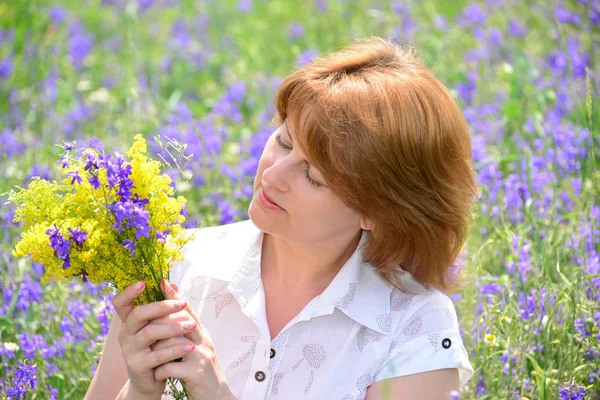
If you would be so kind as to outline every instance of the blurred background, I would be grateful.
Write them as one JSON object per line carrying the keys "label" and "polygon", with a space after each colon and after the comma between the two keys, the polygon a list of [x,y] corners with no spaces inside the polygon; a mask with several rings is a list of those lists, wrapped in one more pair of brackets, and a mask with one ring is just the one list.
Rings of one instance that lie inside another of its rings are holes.
{"label": "blurred background", "polygon": [[[61,141],[76,141],[78,150],[91,144],[110,152],[126,152],[138,132],[144,135],[156,157],[161,152],[153,137],[171,138],[187,145],[186,154],[193,154],[185,169],[192,177],[187,181],[174,169],[167,169],[178,194],[188,198],[188,226],[226,224],[247,218],[247,206],[252,194],[252,183],[263,145],[276,126],[272,124],[274,93],[285,76],[320,55],[340,49],[360,37],[375,35],[416,46],[427,66],[452,90],[471,129],[474,162],[481,190],[469,243],[459,261],[468,273],[469,285],[463,292],[451,294],[459,315],[462,335],[476,373],[461,397],[468,399],[600,399],[600,284],[599,115],[600,3],[596,0],[391,1],[387,0],[212,0],[13,0],[0,3],[0,193],[27,184],[33,175],[51,180],[61,178],[58,162]],[[44,266],[12,258],[11,251],[20,236],[19,224],[12,222],[15,209],[0,196],[0,398],[82,399],[94,372],[112,313],[110,298],[100,296],[100,287],[79,281],[67,286],[39,284]]]}

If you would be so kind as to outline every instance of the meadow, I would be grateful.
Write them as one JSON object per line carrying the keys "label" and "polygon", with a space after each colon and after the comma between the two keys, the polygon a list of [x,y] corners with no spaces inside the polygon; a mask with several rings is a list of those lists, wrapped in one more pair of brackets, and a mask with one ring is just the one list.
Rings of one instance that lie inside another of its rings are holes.
{"label": "meadow", "polygon": [[[192,178],[185,181],[175,168],[167,169],[177,193],[187,198],[188,226],[225,224],[245,219],[261,148],[274,129],[272,98],[283,77],[320,54],[339,49],[359,37],[377,35],[416,46],[428,67],[450,88],[461,107],[471,130],[473,158],[481,194],[474,209],[475,222],[459,264],[467,271],[467,287],[451,296],[458,311],[462,337],[476,373],[461,394],[461,399],[600,399],[600,3],[595,0],[487,0],[483,1],[293,0],[15,0],[0,3],[0,194],[27,184],[34,175],[50,180],[61,178],[58,157],[62,141],[76,142],[78,150],[89,145],[111,152],[125,152],[137,132],[145,136],[153,153],[161,152],[153,137],[171,138],[187,145],[186,154],[193,154],[185,168]],[[15,208],[0,196],[0,399],[82,399],[94,373],[112,314],[111,296],[100,296],[101,287],[77,280],[68,285],[40,284],[44,266],[10,254],[22,230],[13,220]]]}

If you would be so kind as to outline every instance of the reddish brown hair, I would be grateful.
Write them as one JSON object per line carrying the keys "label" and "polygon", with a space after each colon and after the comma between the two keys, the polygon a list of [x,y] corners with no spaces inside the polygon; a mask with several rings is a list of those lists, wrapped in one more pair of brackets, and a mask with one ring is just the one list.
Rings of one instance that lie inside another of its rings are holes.
{"label": "reddish brown hair", "polygon": [[[409,271],[416,280],[428,288],[434,287],[447,293],[463,288],[464,271],[456,273],[452,267],[463,249],[472,220],[471,209],[473,200],[478,194],[473,172],[470,135],[462,113],[446,87],[423,65],[414,48],[398,45],[376,36],[358,40],[346,48],[317,59],[286,77],[275,96],[276,112],[274,122],[291,124],[302,150],[323,176],[331,190],[348,206],[375,222],[364,249],[364,259],[373,265],[383,279],[400,290],[407,291],[398,276],[400,269]],[[300,116],[306,106],[308,118],[300,122]]]}

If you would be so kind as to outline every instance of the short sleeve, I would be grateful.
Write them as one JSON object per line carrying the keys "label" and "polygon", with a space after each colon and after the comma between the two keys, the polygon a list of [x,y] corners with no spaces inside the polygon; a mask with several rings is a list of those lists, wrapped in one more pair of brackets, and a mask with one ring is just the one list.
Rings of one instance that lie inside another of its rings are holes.
{"label": "short sleeve", "polygon": [[408,312],[398,325],[388,355],[374,376],[374,382],[407,375],[447,368],[458,368],[461,389],[470,380],[474,372],[467,353],[460,335],[456,311],[451,299],[440,291],[432,291],[418,301],[419,306],[414,311]]}

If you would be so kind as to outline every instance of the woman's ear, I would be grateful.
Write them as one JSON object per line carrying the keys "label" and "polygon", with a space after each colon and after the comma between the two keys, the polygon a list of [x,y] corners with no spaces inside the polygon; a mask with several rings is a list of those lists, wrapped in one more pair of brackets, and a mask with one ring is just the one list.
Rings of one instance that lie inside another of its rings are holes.
{"label": "woman's ear", "polygon": [[360,223],[361,229],[365,230],[372,231],[374,227],[374,224],[370,219],[366,218],[361,218]]}

